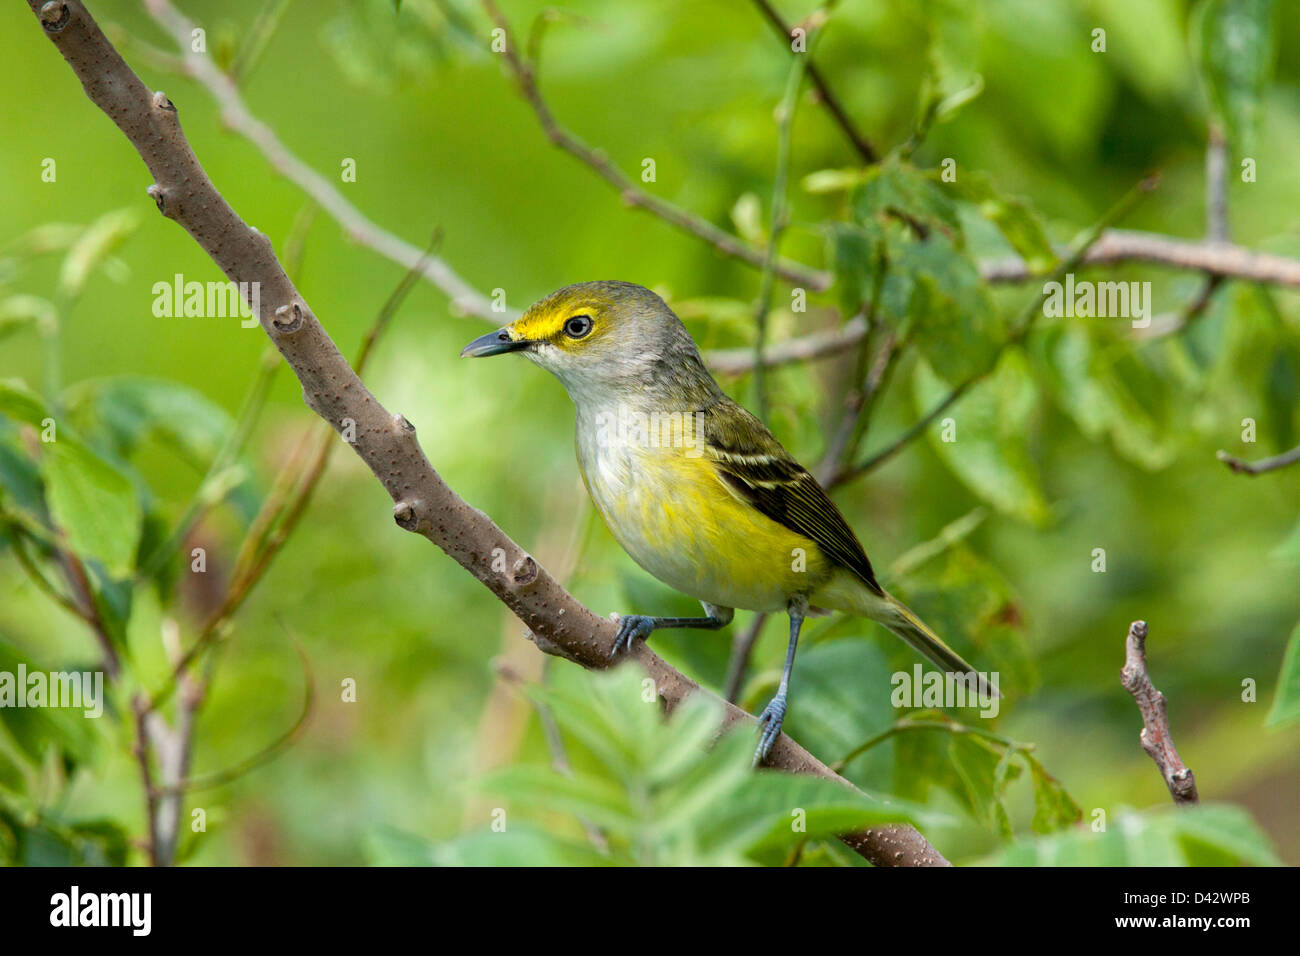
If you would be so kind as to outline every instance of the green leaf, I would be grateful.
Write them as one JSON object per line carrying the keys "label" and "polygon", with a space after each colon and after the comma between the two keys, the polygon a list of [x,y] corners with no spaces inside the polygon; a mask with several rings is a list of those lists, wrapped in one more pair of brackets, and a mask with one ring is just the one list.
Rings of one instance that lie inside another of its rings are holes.
{"label": "green leaf", "polygon": [[1277,727],[1291,723],[1300,718],[1300,623],[1291,634],[1284,655],[1275,698],[1266,720],[1266,726]]}
{"label": "green leaf", "polygon": [[[141,532],[142,509],[131,479],[81,441],[68,427],[57,429],[55,440],[42,443],[40,469],[45,487],[45,498],[53,523],[63,531],[72,550],[81,557],[100,563],[111,576],[122,577],[132,569]],[[0,413],[38,428],[51,418],[42,400],[20,382],[0,382]]]}
{"label": "green leaf", "polygon": [[1188,866],[1212,863],[1219,865],[1280,865],[1265,835],[1243,809],[1227,805],[1204,804],[1145,813],[1122,811],[1113,815],[1105,832],[1097,833],[1081,828],[1070,828],[1051,835],[1017,843],[986,863],[1008,866]]}
{"label": "green leaf", "polygon": [[57,323],[57,309],[47,300],[33,295],[14,295],[0,301],[0,338],[33,326],[38,329],[49,328]]}
{"label": "green leaf", "polygon": [[863,311],[867,303],[875,299],[884,264],[884,232],[874,220],[859,224],[833,222],[827,229],[828,257],[832,264],[842,312],[846,315],[855,315]]}
{"label": "green leaf", "polygon": [[111,254],[139,225],[139,215],[135,209],[130,208],[107,213],[89,225],[69,250],[64,260],[58,284],[59,299],[66,301],[77,298],[82,292],[90,274],[98,267],[104,264]]}
{"label": "green leaf", "polygon": [[1151,471],[1170,465],[1177,451],[1180,414],[1158,368],[1153,367],[1129,345],[1119,341],[1115,332],[1095,321],[1067,320],[1041,333],[1039,347],[1046,350],[1046,360],[1042,363],[1058,407],[1073,419],[1083,434],[1091,440],[1109,438],[1118,454]]}
{"label": "green leaf", "polygon": [[[1037,404],[1037,391],[1024,356],[1019,350],[1006,351],[993,374],[970,389],[948,413],[928,429],[933,446],[957,477],[979,497],[1002,512],[1039,526],[1046,522],[1049,512],[1027,444],[1031,420]],[[953,389],[924,360],[916,365],[914,380],[918,414],[925,414]]]}
{"label": "green leaf", "polygon": [[985,370],[993,363],[1003,334],[1002,325],[974,262],[945,236],[935,234],[925,241],[890,244],[889,269],[881,296],[881,314],[899,329],[909,329],[921,354],[937,374],[954,382]]}
{"label": "green leaf", "polygon": [[48,511],[44,499],[44,487],[37,463],[33,461],[12,429],[0,429],[0,510],[43,539],[48,537],[51,530]]}
{"label": "green leaf", "polygon": [[742,849],[749,858],[764,862],[780,862],[797,843],[806,840],[832,838],[837,835],[887,823],[910,822],[929,827],[944,822],[944,816],[909,803],[853,791],[836,781],[773,771],[763,771],[750,776],[726,804],[716,806],[705,819],[707,846],[717,850],[728,846]]}
{"label": "green leaf", "polygon": [[206,469],[233,429],[233,421],[225,411],[193,388],[173,382],[139,377],[119,376],[82,382],[68,389],[63,398],[69,412],[86,435],[101,429],[108,432],[114,453],[124,458],[133,453],[147,437],[155,437],[196,469]]}
{"label": "green leaf", "polygon": [[612,781],[585,774],[560,774],[549,768],[529,766],[505,767],[488,775],[479,782],[481,789],[512,801],[553,812],[566,813],[628,837],[634,832],[636,819],[625,790]]}
{"label": "green leaf", "polygon": [[[702,696],[685,701],[668,721],[641,698],[644,671],[631,663],[608,673],[573,672],[570,680],[576,690],[533,689],[539,700],[546,701],[563,732],[576,735],[596,760],[579,773],[565,776],[547,768],[517,767],[494,773],[484,784],[511,799],[511,816],[529,809],[562,814],[602,828],[614,861],[666,865],[732,865],[783,854],[800,842],[880,822],[917,819],[918,809],[857,792],[838,782],[771,772],[756,772],[750,767],[756,739],[750,728],[721,733],[723,711],[719,703]],[[575,765],[591,763],[576,755]]]}
{"label": "green leaf", "polygon": [[421,836],[386,828],[369,833],[363,846],[369,864],[377,866],[464,866],[485,867],[508,866],[545,867],[574,866],[599,866],[617,862],[601,855],[593,849],[550,834],[528,824],[510,823],[503,832],[481,829],[444,841],[433,841]]}
{"label": "green leaf", "polygon": [[1056,778],[1050,775],[1038,760],[1031,755],[1025,754],[1025,759],[1030,769],[1034,792],[1035,813],[1031,824],[1034,832],[1046,834],[1071,826],[1082,818],[1082,811]]}
{"label": "green leaf", "polygon": [[0,414],[20,422],[39,428],[43,426],[43,422],[48,416],[44,401],[24,383],[18,380],[11,379],[0,381]]}
{"label": "green leaf", "polygon": [[855,190],[853,197],[854,218],[859,224],[878,219],[887,214],[904,216],[926,227],[946,234],[959,243],[963,235],[956,205],[951,197],[923,172],[910,164],[887,161],[868,172],[866,180]]}
{"label": "green leaf", "polygon": [[1214,115],[1235,150],[1249,156],[1253,151],[1265,94],[1272,75],[1275,50],[1272,0],[1205,0],[1193,21],[1193,32],[1200,71]]}
{"label": "green leaf", "polygon": [[[1024,602],[1001,571],[966,544],[958,543],[936,558],[909,574],[905,580],[908,603],[960,654],[980,670],[996,672],[1002,691],[1017,697],[1030,694],[1040,679],[1027,645]],[[898,665],[910,668],[917,659],[910,649],[898,646],[894,660]]]}
{"label": "green leaf", "polygon": [[[949,734],[948,753],[961,786],[957,793],[975,818],[1005,839],[1012,838],[1013,830],[1005,799],[1010,784],[1020,776],[1022,768],[1016,761],[1018,753],[1014,748],[1006,747],[970,733]],[[936,731],[921,731],[918,733],[941,733]]]}
{"label": "green leaf", "polygon": [[42,461],[42,471],[46,482],[47,500],[53,520],[67,535],[69,545],[79,556],[97,561],[114,577],[126,576],[132,569],[141,531],[142,509],[131,480],[112,465],[72,438],[65,436],[47,445]]}
{"label": "green leaf", "polygon": [[997,227],[1006,240],[1032,271],[1040,273],[1050,271],[1056,264],[1058,259],[1039,217],[1025,201],[1003,197],[996,192],[989,177],[982,173],[962,173],[954,183],[945,184],[955,195],[974,205],[980,215]]}

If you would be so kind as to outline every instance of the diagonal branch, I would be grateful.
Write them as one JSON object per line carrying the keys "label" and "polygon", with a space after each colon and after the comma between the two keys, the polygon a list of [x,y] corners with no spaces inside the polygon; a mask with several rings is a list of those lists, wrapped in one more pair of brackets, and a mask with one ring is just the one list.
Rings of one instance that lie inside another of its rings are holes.
{"label": "diagonal branch", "polygon": [[[806,72],[817,91],[820,99],[851,143],[865,164],[874,164],[879,161],[879,154],[871,143],[857,128],[811,58],[810,52],[794,53],[807,58]],[[787,24],[768,0],[754,0],[755,4],[776,33],[788,44],[792,43],[794,26]],[[813,32],[805,27],[807,33]]]}
{"label": "diagonal branch", "polygon": [[1174,745],[1170,731],[1165,697],[1154,686],[1147,670],[1145,643],[1148,631],[1146,621],[1135,621],[1130,626],[1126,640],[1126,662],[1121,672],[1121,683],[1134,698],[1142,716],[1144,725],[1140,738],[1143,748],[1157,765],[1176,804],[1194,804],[1199,801],[1193,772],[1183,763]]}
{"label": "diagonal branch", "polygon": [[1232,455],[1222,450],[1217,452],[1217,458],[1234,472],[1253,476],[1287,467],[1300,461],[1300,446],[1281,454],[1251,462]]}
{"label": "diagonal branch", "polygon": [[[725,255],[739,259],[758,269],[763,269],[766,255],[763,249],[754,248],[703,218],[639,187],[601,151],[594,149],[559,124],[542,94],[537,82],[536,64],[522,58],[516,48],[516,40],[504,15],[493,0],[482,0],[485,11],[505,37],[503,57],[524,98],[536,115],[545,135],[554,145],[582,162],[614,188],[627,205],[646,210],[664,221],[709,243]],[[826,291],[833,279],[828,273],[782,259],[776,262],[774,271],[784,279],[817,292]]]}
{"label": "diagonal branch", "polygon": [[[162,214],[183,227],[232,281],[259,284],[262,326],[301,382],[305,402],[338,431],[355,427],[354,449],[395,501],[393,515],[399,527],[430,539],[496,595],[528,627],[540,647],[590,668],[606,667],[616,627],[581,604],[484,514],[457,496],[425,458],[409,421],[386,410],[353,371],[283,270],[266,236],[245,224],[211,183],[180,129],[176,107],[161,93],[151,93],[117,53],[80,2],[73,0],[27,0],[51,40],[79,78],[89,99],[112,119],[139,152],[155,181],[148,191]],[[947,861],[913,827],[892,824],[843,836],[846,843],[877,865],[947,865]],[[659,694],[671,708],[691,693],[708,693],[641,644],[632,653],[654,680]],[[784,770],[814,775],[852,786],[784,734],[773,749],[771,764]],[[753,717],[727,704],[726,723],[753,722]],[[494,571],[494,553],[505,556],[505,572]]]}
{"label": "diagonal branch", "polygon": [[305,192],[342,226],[348,236],[356,242],[409,269],[420,263],[424,277],[449,297],[454,309],[499,323],[503,315],[493,311],[491,301],[462,278],[443,260],[435,256],[425,256],[421,248],[384,229],[369,219],[326,178],[294,155],[278,137],[272,128],[252,114],[245,103],[234,80],[219,69],[207,55],[190,52],[190,39],[194,24],[177,11],[167,0],[144,0],[147,11],[163,30],[177,42],[183,53],[179,61],[185,72],[209,92],[218,104],[222,120],[234,131],[248,140],[265,156],[275,169]]}

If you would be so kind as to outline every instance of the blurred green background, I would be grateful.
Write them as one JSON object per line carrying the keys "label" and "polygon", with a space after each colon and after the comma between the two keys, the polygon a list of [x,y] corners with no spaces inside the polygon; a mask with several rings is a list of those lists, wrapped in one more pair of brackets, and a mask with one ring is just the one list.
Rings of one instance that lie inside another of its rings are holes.
{"label": "blurred green background", "polygon": [[[1254,459],[1295,445],[1300,377],[1300,302],[1294,292],[1227,283],[1185,334],[1142,345],[1105,339],[1108,391],[1062,384],[1058,327],[1046,322],[1026,347],[1031,398],[1015,436],[1049,513],[1040,523],[997,509],[906,589],[937,626],[993,592],[1011,653],[976,641],[978,666],[1001,666],[1007,697],[997,731],[1028,743],[1085,813],[1167,804],[1165,786],[1138,744],[1139,714],[1117,680],[1129,621],[1149,621],[1152,676],[1169,699],[1175,738],[1206,799],[1238,803],[1252,814],[1284,862],[1300,863],[1300,727],[1264,727],[1300,603],[1299,467],[1250,480],[1215,461],[1216,448]],[[535,681],[543,661],[502,606],[428,542],[393,528],[390,500],[353,455],[337,452],[298,531],[233,622],[196,729],[195,773],[220,771],[259,751],[295,721],[305,682],[292,639],[303,642],[319,694],[305,733],[278,759],[185,801],[208,812],[208,830],[187,843],[193,863],[329,864],[381,861],[393,832],[441,842],[484,825],[493,802],[471,784],[496,765],[548,761],[542,728],[529,705],[495,677],[495,660]],[[440,226],[440,254],[479,290],[501,289],[514,310],[569,282],[610,278],[639,282],[665,294],[706,349],[749,344],[760,274],[623,202],[588,170],[550,145],[487,42],[491,25],[474,3],[293,2],[241,89],[250,109],[373,221],[420,246]],[[961,58],[982,76],[983,93],[929,133],[913,160],[928,169],[949,156],[1035,208],[1055,241],[1069,240],[1153,169],[1164,178],[1124,227],[1200,238],[1207,110],[1189,38],[1192,3],[1175,0],[910,4],[844,0],[817,45],[817,61],[861,129],[886,150],[909,136],[933,50]],[[90,102],[23,4],[0,4],[6,55],[0,74],[0,254],[5,294],[51,295],[63,257],[22,253],[24,236],[45,223],[86,224],[128,207],[140,223],[91,276],[62,329],[63,382],[131,375],[183,383],[234,417],[267,348],[264,334],[230,319],[154,317],[154,282],[221,277],[197,246],[144,195],[151,180],[127,140]],[[783,46],[748,3],[573,0],[544,40],[540,83],[559,120],[633,176],[653,157],[658,177],[645,188],[730,230],[738,200],[767,212],[778,143],[774,113],[790,69]],[[572,408],[558,383],[524,361],[460,362],[458,349],[491,326],[450,312],[443,294],[422,282],[405,302],[365,376],[378,398],[416,424],[424,450],[449,484],[549,567],[594,611],[668,612],[679,605],[635,567],[592,516],[572,456]],[[138,42],[174,49],[135,2],[91,3],[147,86],[167,92],[206,171],[236,210],[282,249],[307,201],[249,142],[225,130],[215,103],[197,84],[156,67]],[[880,628],[850,621],[814,630],[795,673],[789,731],[829,762],[891,715],[880,672],[913,663]],[[924,439],[835,496],[880,569],[987,500]],[[1240,148],[1228,158],[1232,239],[1252,248],[1300,256],[1300,52],[1281,42],[1252,150],[1258,181],[1239,181]],[[296,283],[343,352],[351,355],[404,270],[355,243],[323,212],[306,233]],[[94,754],[32,800],[58,821],[109,819],[143,833],[143,801],[126,725],[103,720]],[[857,164],[840,131],[805,93],[793,126],[788,257],[828,268],[824,223],[843,217],[842,197],[805,191],[804,175]],[[0,642],[47,668],[94,660],[84,625],[38,592],[7,550],[0,554]],[[772,373],[770,426],[809,465],[822,455],[852,357]],[[958,821],[927,835],[959,862],[996,852],[998,832],[962,816],[960,799],[906,782],[931,772],[892,743],[854,769],[858,783],[958,810]],[[130,654],[149,688],[160,684],[163,618],[174,618],[189,641],[217,585],[183,584],[177,604],[139,587],[128,623]],[[312,418],[288,369],[281,369],[248,449],[249,494],[262,495]],[[158,513],[175,522],[203,476],[154,440],[134,457]],[[655,635],[654,648],[701,681],[720,687],[731,632]],[[263,3],[185,3],[217,56],[240,51]],[[863,448],[878,448],[918,417],[912,353],[896,369]],[[1175,310],[1198,293],[1198,275],[1132,264],[1089,272],[1089,277],[1152,280],[1157,313]],[[215,581],[232,563],[247,515],[225,505],[197,529]],[[43,388],[41,338],[21,329],[0,340],[0,375]],[[778,286],[771,340],[834,324],[838,289],[797,315]],[[784,653],[783,622],[769,622],[742,702],[760,707]],[[996,229],[970,227],[969,252],[979,258],[1010,254]],[[1011,316],[1037,291],[1033,283],[994,291],[995,308]],[[843,713],[799,693],[834,671]],[[1300,7],[1281,3],[1275,36],[1300,33]],[[1017,833],[1028,832],[1029,791],[1008,798]],[[539,7],[502,3],[521,37]],[[564,687],[577,669],[556,660],[548,678]],[[1241,444],[1241,419],[1258,421],[1259,443]],[[749,378],[724,384],[753,408]],[[1093,28],[1107,29],[1106,53],[1089,50]],[[57,160],[57,182],[40,180],[44,158]],[[356,703],[339,699],[344,679],[356,679]],[[339,181],[346,158],[356,160],[356,183]],[[1106,573],[1092,571],[1094,548],[1106,549]],[[1258,683],[1256,703],[1241,700],[1246,679]],[[812,5],[785,4],[788,20]]]}

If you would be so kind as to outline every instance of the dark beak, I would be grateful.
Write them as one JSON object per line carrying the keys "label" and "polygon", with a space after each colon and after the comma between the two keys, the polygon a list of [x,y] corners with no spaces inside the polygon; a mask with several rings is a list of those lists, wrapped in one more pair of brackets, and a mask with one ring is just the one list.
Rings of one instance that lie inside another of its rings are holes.
{"label": "dark beak", "polygon": [[533,342],[525,339],[514,339],[507,328],[502,328],[479,337],[470,342],[461,352],[461,357],[483,357],[527,349]]}

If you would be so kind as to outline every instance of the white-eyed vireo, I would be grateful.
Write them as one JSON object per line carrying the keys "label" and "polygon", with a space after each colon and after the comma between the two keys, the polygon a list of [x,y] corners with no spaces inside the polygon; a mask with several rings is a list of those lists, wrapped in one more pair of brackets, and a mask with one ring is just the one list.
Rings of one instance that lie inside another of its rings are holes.
{"label": "white-eyed vireo", "polygon": [[828,495],[758,419],[729,398],[707,371],[696,346],[683,324],[658,295],[630,282],[604,281],[570,285],[537,302],[518,321],[471,341],[462,356],[485,356],[518,351],[560,379],[577,407],[577,455],[587,490],[616,540],[642,568],[670,586],[701,601],[707,616],[699,618],[621,616],[615,653],[660,627],[720,628],[731,622],[735,607],[760,612],[788,611],[790,623],[789,645],[778,692],[759,717],[762,733],[755,761],[765,758],[780,730],[787,709],[790,678],[801,624],[810,607],[865,616],[884,625],[945,671],[971,674],[973,669],[912,612],[880,587],[862,546]]}

